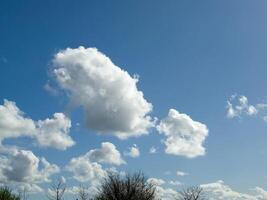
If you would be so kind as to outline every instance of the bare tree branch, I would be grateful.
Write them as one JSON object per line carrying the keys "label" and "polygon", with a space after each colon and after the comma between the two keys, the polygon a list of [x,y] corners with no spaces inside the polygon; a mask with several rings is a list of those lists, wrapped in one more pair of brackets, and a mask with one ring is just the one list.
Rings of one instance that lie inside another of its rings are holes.
{"label": "bare tree branch", "polygon": [[48,199],[53,200],[63,200],[63,197],[66,189],[66,185],[61,179],[57,179],[57,181],[53,183],[49,189],[47,196]]}
{"label": "bare tree branch", "polygon": [[78,200],[89,200],[88,188],[84,186],[82,184],[79,186],[78,193]]}
{"label": "bare tree branch", "polygon": [[203,189],[201,187],[197,186],[194,186],[190,187],[186,189],[185,189],[178,193],[180,194],[177,200],[203,200],[205,199],[203,193]]}
{"label": "bare tree branch", "polygon": [[19,192],[18,196],[19,194],[20,200],[28,200],[29,196],[29,192],[26,188],[25,186],[23,189],[19,190],[18,194]]}

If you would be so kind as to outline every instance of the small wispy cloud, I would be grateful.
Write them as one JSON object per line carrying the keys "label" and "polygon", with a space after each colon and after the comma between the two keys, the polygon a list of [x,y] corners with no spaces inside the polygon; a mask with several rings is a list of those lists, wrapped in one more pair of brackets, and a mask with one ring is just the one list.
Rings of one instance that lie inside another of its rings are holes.
{"label": "small wispy cloud", "polygon": [[177,186],[182,185],[182,183],[178,181],[170,181],[168,182],[170,185]]}
{"label": "small wispy cloud", "polygon": [[157,153],[157,149],[153,146],[149,149],[149,153],[152,154],[153,154]]}
{"label": "small wispy cloud", "polygon": [[[227,118],[231,119],[236,118],[240,118],[243,116],[251,116],[249,117],[255,116],[259,116],[261,110],[262,111],[263,111],[267,109],[267,103],[260,103],[254,104],[254,105],[249,103],[249,101],[247,97],[243,95],[235,95],[237,94],[233,95],[227,100],[226,113]],[[267,116],[262,113],[261,114],[261,118],[266,122],[267,122]]]}
{"label": "small wispy cloud", "polygon": [[134,145],[127,150],[129,151],[124,152],[124,155],[127,156],[134,158],[135,158],[140,156],[140,152],[138,146],[136,144],[132,144]]}
{"label": "small wispy cloud", "polygon": [[45,91],[46,91],[50,94],[54,96],[57,96],[58,94],[58,90],[56,89],[52,86],[51,85],[48,81],[43,87]]}
{"label": "small wispy cloud", "polygon": [[242,115],[246,115],[250,116],[255,115],[258,113],[258,108],[257,110],[256,106],[252,105],[249,104],[248,99],[247,97],[243,95],[240,96],[234,95],[233,94],[227,102],[227,107],[226,105],[227,111],[227,117],[230,118],[240,117]]}
{"label": "small wispy cloud", "polygon": [[176,175],[179,176],[185,176],[190,175],[188,173],[181,171],[176,171]]}

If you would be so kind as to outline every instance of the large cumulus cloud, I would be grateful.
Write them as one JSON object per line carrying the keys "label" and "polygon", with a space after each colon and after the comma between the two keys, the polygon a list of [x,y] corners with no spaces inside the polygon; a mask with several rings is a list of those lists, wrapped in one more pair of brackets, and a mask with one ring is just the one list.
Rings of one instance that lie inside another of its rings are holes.
{"label": "large cumulus cloud", "polygon": [[170,154],[184,156],[191,158],[197,157],[205,154],[205,148],[203,144],[205,140],[208,135],[208,129],[205,124],[193,120],[187,115],[179,112],[174,109],[170,109],[167,117],[160,121],[160,123],[157,127],[158,132],[165,135],[167,139],[164,139],[164,143],[166,146],[165,153]]}
{"label": "large cumulus cloud", "polygon": [[59,149],[64,150],[74,145],[75,143],[69,135],[69,131],[71,127],[71,120],[66,116],[62,113],[55,113],[52,118],[48,118],[44,120],[35,121],[30,118],[25,117],[24,113],[17,107],[16,103],[12,101],[4,100],[4,104],[0,106],[0,144],[4,140],[10,138],[15,138],[25,136],[33,138],[39,146],[44,147],[50,147]]}
{"label": "large cumulus cloud", "polygon": [[62,113],[55,113],[52,118],[48,118],[44,120],[39,120],[36,124],[36,131],[37,129],[36,137],[38,144],[44,147],[54,147],[58,149],[64,150],[74,145],[75,143],[72,138],[68,135],[71,125],[71,120],[66,116]]}
{"label": "large cumulus cloud", "polygon": [[121,154],[120,153],[117,149],[115,145],[109,142],[103,142],[100,149],[93,149],[91,150],[86,154],[90,160],[94,162],[98,162],[102,163],[118,165],[125,164],[126,162],[121,158]]}
{"label": "large cumulus cloud", "polygon": [[49,182],[52,175],[60,171],[58,166],[54,164],[50,164],[46,159],[42,157],[40,158],[35,155],[31,151],[27,150],[11,149],[13,151],[1,152],[0,157],[0,183],[5,184],[9,184],[16,185],[20,187],[28,188],[29,190],[33,190],[37,192],[41,192],[41,188],[37,185],[38,183]]}
{"label": "large cumulus cloud", "polygon": [[151,118],[148,114],[152,109],[152,104],[146,101],[142,92],[137,87],[138,77],[131,77],[128,72],[115,65],[109,58],[95,48],[88,48],[80,47],[75,49],[68,48],[57,53],[54,58],[53,61],[54,68],[53,73],[58,84],[64,90],[70,95],[70,100],[73,105],[80,106],[84,108],[86,115],[86,123],[87,127],[96,131],[99,133],[109,133],[123,139],[133,136],[138,136],[148,133],[148,129],[154,125]]}
{"label": "large cumulus cloud", "polygon": [[81,182],[89,182],[94,185],[98,183],[102,178],[106,177],[107,173],[107,170],[103,169],[102,165],[100,163],[108,164],[113,165],[119,165],[127,163],[121,158],[121,153],[117,150],[115,145],[109,142],[104,142],[101,144],[101,148],[97,149],[93,149],[89,151],[85,154],[77,157],[72,158],[66,167],[66,170],[73,173],[73,178]]}

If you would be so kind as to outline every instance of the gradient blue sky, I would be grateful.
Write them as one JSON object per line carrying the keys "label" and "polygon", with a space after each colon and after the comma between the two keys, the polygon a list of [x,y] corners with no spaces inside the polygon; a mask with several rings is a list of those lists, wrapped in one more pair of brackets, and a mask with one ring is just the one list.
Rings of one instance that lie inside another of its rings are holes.
{"label": "gradient blue sky", "polygon": [[[236,190],[246,192],[257,185],[267,190],[267,123],[262,120],[261,116],[243,116],[231,119],[227,118],[227,101],[232,94],[245,95],[252,105],[267,102],[266,78],[267,70],[267,11],[267,1],[234,0],[217,1],[211,0],[197,1],[187,0],[107,1],[103,0],[91,1],[0,1],[0,101],[2,106],[4,98],[16,102],[17,106],[29,117],[35,120],[44,119],[56,112],[67,112],[67,98],[63,95],[53,96],[43,88],[50,78],[49,71],[54,54],[67,47],[76,48],[80,46],[95,47],[110,58],[116,65],[125,70],[131,75],[138,74],[140,77],[137,86],[144,94],[145,99],[153,104],[152,116],[161,119],[167,116],[169,108],[173,108],[188,115],[193,119],[207,125],[210,134],[205,141],[206,155],[191,159],[164,153],[163,137],[153,128],[149,135],[125,140],[120,140],[112,136],[97,136],[94,131],[85,128],[82,109],[76,109],[70,115],[72,126],[70,134],[77,144],[65,151],[47,148],[41,148],[31,144],[27,138],[7,139],[3,144],[11,144],[32,150],[35,155],[44,157],[50,162],[62,167],[66,165],[72,157],[84,154],[91,149],[99,148],[101,143],[107,141],[112,142],[122,154],[133,144],[138,144],[141,156],[135,159],[126,157],[127,165],[119,166],[119,170],[132,171],[141,169],[147,176],[171,180],[175,179],[187,185],[210,183],[221,180]],[[184,177],[174,177],[177,170],[184,171],[190,174]],[[158,148],[158,154],[148,154],[151,145]],[[62,172],[63,176],[70,176],[70,173]],[[172,175],[165,175],[168,170]],[[78,128],[75,123],[81,123]]]}

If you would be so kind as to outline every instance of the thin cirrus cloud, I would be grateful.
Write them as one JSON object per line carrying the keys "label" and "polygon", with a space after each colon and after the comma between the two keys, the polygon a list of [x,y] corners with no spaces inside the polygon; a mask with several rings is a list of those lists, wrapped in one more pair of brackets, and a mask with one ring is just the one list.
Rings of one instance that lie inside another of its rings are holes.
{"label": "thin cirrus cloud", "polygon": [[15,102],[4,100],[4,104],[0,106],[0,142],[8,138],[15,138],[25,136],[33,138],[36,140],[38,145],[42,147],[50,147],[59,149],[64,150],[74,145],[75,143],[69,135],[69,130],[71,126],[71,120],[62,113],[55,113],[52,118],[48,118],[44,120],[35,121],[29,118],[25,117],[23,112],[17,107]]}
{"label": "thin cirrus cloud", "polygon": [[166,137],[163,141],[166,147],[165,150],[166,153],[180,156],[184,156],[189,158],[193,158],[198,156],[202,156],[206,154],[205,148],[203,144],[205,140],[208,135],[208,129],[206,125],[192,119],[188,115],[181,113],[174,109],[170,109],[167,117],[161,120],[157,128],[158,132]]}
{"label": "thin cirrus cloud", "polygon": [[154,122],[149,114],[152,110],[152,104],[145,99],[142,91],[138,90],[137,86],[138,80],[137,76],[131,77],[128,72],[115,65],[109,58],[95,48],[88,48],[81,47],[74,49],[68,48],[57,53],[53,60],[53,74],[60,88],[70,94],[70,101],[72,105],[81,106],[84,108],[86,115],[86,126],[90,129],[94,130],[99,133],[106,134],[111,134],[121,139],[126,139],[130,137],[148,134],[150,128],[154,126]]}

